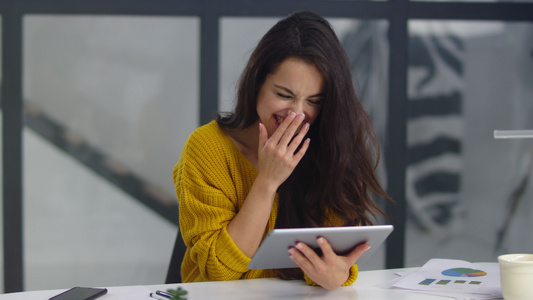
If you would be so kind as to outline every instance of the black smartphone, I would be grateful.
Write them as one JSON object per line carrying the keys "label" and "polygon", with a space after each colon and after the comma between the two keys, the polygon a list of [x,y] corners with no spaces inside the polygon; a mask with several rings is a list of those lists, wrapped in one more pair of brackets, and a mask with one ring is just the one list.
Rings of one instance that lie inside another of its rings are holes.
{"label": "black smartphone", "polygon": [[88,300],[95,299],[107,293],[107,289],[103,288],[97,288],[79,287],[75,287],[68,290],[49,299],[50,300]]}

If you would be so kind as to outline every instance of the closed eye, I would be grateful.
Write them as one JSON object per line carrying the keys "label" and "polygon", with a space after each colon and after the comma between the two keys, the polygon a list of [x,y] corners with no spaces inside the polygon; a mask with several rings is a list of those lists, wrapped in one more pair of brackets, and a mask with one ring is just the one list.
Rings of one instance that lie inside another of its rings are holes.
{"label": "closed eye", "polygon": [[292,96],[280,93],[277,93],[278,96],[285,99],[290,99],[291,97]]}
{"label": "closed eye", "polygon": [[315,100],[309,99],[308,102],[315,105],[321,105],[322,103],[322,99],[319,99]]}

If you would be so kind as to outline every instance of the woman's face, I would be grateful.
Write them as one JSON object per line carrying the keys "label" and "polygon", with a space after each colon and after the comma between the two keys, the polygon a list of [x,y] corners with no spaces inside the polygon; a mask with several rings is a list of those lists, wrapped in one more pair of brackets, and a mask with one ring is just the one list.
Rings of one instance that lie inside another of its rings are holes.
{"label": "woman's face", "polygon": [[324,81],[321,74],[315,65],[296,58],[288,58],[279,65],[275,72],[268,75],[259,92],[257,100],[257,112],[261,122],[265,125],[269,137],[271,136],[287,116],[292,112],[299,114],[303,113],[305,118],[302,124],[308,123],[313,124],[317,117],[320,111],[323,99],[323,87]]}

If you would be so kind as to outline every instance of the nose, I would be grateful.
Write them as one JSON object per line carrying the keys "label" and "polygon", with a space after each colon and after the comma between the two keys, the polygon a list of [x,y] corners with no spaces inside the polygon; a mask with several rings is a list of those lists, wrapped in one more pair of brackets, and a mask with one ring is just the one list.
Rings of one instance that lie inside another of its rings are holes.
{"label": "nose", "polygon": [[294,101],[292,107],[291,106],[291,111],[295,112],[297,114],[304,114],[306,117],[307,119],[307,115],[304,110],[304,106],[302,102],[300,101]]}

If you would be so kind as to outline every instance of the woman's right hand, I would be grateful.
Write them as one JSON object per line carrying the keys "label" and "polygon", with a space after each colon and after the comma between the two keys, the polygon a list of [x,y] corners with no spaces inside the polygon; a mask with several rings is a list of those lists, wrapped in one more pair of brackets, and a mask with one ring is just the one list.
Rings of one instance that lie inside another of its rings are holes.
{"label": "woman's right hand", "polygon": [[[258,166],[258,179],[270,184],[276,189],[287,179],[305,154],[309,146],[310,142],[309,138],[302,142],[310,127],[308,123],[301,125],[305,118],[304,114],[297,114],[292,111],[272,135],[269,139],[265,126],[261,122],[259,126]],[[301,148],[296,153],[297,147],[302,144]]]}
{"label": "woman's right hand", "polygon": [[[228,224],[227,230],[238,248],[248,257],[252,258],[259,246],[264,232],[269,220],[276,192],[279,187],[290,175],[309,147],[309,139],[302,141],[309,129],[309,124],[304,124],[298,133],[298,129],[305,119],[303,115],[290,114],[275,131],[270,138],[264,125],[259,123],[258,174],[242,206],[235,217]],[[297,147],[301,144],[301,149]]]}

